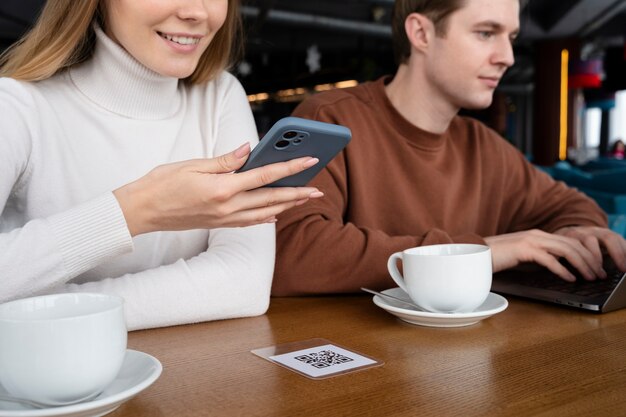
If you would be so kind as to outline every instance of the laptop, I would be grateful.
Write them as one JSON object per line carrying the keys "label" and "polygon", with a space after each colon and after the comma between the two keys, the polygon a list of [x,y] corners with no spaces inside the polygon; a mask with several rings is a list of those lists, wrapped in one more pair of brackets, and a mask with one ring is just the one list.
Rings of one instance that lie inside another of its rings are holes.
{"label": "laptop", "polygon": [[579,309],[601,313],[612,311],[626,307],[626,273],[618,270],[609,257],[605,257],[604,268],[608,277],[604,280],[586,281],[570,267],[570,271],[576,276],[577,280],[572,283],[565,281],[545,268],[535,264],[524,264],[519,267],[493,274],[492,291],[499,293],[559,304]]}

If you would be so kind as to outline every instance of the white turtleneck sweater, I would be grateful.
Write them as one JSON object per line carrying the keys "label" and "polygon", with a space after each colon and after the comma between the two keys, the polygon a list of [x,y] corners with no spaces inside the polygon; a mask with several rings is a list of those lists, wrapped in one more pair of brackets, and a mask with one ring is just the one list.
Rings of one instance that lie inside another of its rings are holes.
{"label": "white turtleneck sweater", "polygon": [[263,314],[268,306],[275,251],[275,226],[267,224],[250,227],[151,233],[131,238],[121,210],[111,191],[139,178],[158,165],[195,158],[208,158],[231,151],[247,141],[254,147],[258,140],[254,121],[243,88],[231,74],[224,73],[206,85],[188,86],[176,79],[162,76],[141,65],[122,48],[98,30],[94,58],[42,82],[20,82],[7,78],[0,78],[0,302],[38,294],[56,292],[95,292],[121,295],[125,300],[125,313],[129,330]]}

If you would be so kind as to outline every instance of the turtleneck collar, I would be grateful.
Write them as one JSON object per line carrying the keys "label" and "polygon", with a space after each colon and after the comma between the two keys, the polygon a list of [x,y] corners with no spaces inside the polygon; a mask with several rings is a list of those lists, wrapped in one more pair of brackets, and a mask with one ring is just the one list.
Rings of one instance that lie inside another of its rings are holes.
{"label": "turtleneck collar", "polygon": [[79,90],[90,100],[99,106],[109,111],[126,117],[140,119],[162,119],[171,116],[178,110],[181,100],[181,93],[178,88],[179,80],[176,78],[163,76],[146,67],[129,54],[126,50],[107,36],[99,27],[95,26],[96,40],[95,49],[92,58],[70,69],[70,78]]}

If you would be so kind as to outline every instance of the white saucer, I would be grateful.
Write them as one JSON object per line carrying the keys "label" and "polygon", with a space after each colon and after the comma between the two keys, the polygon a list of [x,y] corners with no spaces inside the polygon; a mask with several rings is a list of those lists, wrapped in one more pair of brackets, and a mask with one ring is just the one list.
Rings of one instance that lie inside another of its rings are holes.
{"label": "white saucer", "polygon": [[[508,305],[507,299],[495,293],[490,293],[484,303],[473,312],[465,313],[436,313],[420,311],[409,308],[403,303],[375,295],[373,298],[375,304],[406,322],[417,325],[433,327],[459,327],[471,325],[500,312],[506,309]],[[397,297],[411,302],[409,296],[401,289],[397,287],[383,291],[382,293]]]}
{"label": "white saucer", "polygon": [[[15,403],[0,401],[0,417],[40,417],[57,416],[80,417],[91,417],[102,416],[113,411],[123,403],[150,386],[159,376],[162,370],[162,365],[157,359],[145,353],[133,350],[127,350],[121,370],[113,382],[100,394],[92,400],[77,404],[39,409]],[[0,394],[6,394],[5,389],[0,386]]]}

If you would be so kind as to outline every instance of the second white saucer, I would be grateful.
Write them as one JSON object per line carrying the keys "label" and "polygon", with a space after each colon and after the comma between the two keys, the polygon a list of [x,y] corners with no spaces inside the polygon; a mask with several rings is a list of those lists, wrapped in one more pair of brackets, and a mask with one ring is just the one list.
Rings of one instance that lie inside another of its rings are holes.
{"label": "second white saucer", "polygon": [[[373,297],[373,302],[378,306],[408,323],[422,326],[435,327],[456,327],[469,326],[500,312],[506,309],[508,305],[508,301],[503,297],[494,293],[490,293],[484,303],[475,310],[468,313],[437,313],[421,311],[408,308],[403,303],[384,298],[377,295]],[[382,291],[382,293],[397,297],[411,302],[409,296],[401,289],[397,287]]]}

